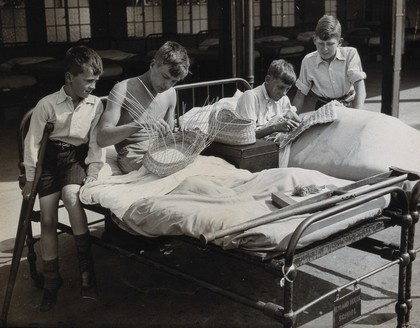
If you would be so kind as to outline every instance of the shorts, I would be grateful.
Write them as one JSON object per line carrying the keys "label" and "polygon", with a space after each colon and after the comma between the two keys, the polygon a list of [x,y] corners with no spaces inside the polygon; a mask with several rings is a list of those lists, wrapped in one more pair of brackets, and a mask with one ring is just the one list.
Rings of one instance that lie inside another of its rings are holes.
{"label": "shorts", "polygon": [[118,151],[117,159],[117,163],[121,171],[126,174],[127,173],[138,170],[142,166],[143,162],[143,157],[147,151],[143,147],[138,144],[131,144],[126,146]]}
{"label": "shorts", "polygon": [[82,185],[84,180],[87,176],[86,172],[87,166],[85,163],[88,151],[88,146],[85,144],[78,146],[76,146],[59,141],[55,141],[49,140],[47,144],[46,152],[40,179],[38,186],[38,193],[40,198],[57,192],[61,191],[64,186],[71,184],[75,184]]}

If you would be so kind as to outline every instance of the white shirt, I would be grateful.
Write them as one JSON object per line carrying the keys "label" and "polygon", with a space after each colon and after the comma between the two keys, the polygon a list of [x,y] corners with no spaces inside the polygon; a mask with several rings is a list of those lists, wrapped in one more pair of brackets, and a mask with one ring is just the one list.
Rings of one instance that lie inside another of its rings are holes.
{"label": "white shirt", "polygon": [[289,110],[293,110],[288,96],[284,96],[277,101],[273,101],[269,96],[267,92],[264,84],[263,84],[251,90],[246,90],[240,97],[237,103],[236,112],[241,116],[252,120],[256,123],[256,127],[262,127],[275,117],[283,117]]}
{"label": "white shirt", "polygon": [[74,108],[72,100],[66,93],[63,86],[60,90],[41,99],[35,107],[32,115],[29,129],[25,139],[24,156],[24,163],[27,181],[33,181],[41,142],[45,125],[49,122],[54,124],[54,128],[49,137],[50,140],[59,140],[77,146],[88,143],[89,148],[87,157],[85,160],[87,167],[87,175],[96,177],[104,163],[104,149],[98,146],[96,140],[96,127],[103,110],[103,106],[101,101],[98,97],[91,95],[84,99]]}
{"label": "white shirt", "polygon": [[360,58],[356,49],[352,47],[338,47],[335,58],[329,64],[321,58],[317,51],[307,54],[302,61],[300,75],[296,83],[296,87],[306,96],[311,89],[317,96],[330,99],[337,99],[349,94],[354,88],[353,86],[355,82],[366,78],[366,73],[363,71]]}

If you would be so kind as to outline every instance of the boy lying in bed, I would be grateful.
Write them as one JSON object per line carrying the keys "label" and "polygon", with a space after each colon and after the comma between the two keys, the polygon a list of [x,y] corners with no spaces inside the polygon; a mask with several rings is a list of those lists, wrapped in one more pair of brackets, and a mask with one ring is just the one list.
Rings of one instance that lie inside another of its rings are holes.
{"label": "boy lying in bed", "polygon": [[[157,51],[154,58],[151,62],[149,70],[140,76],[128,79],[116,84],[109,95],[106,108],[98,125],[98,133],[97,142],[102,147],[114,145],[118,155],[117,159],[120,169],[125,173],[137,170],[142,166],[143,157],[149,148],[150,129],[166,134],[174,129],[174,116],[176,104],[176,93],[173,86],[187,76],[190,64],[186,49],[177,43],[169,40]],[[135,121],[130,110],[137,111],[154,123],[143,128]]]}
{"label": "boy lying in bed", "polygon": [[296,75],[292,65],[283,59],[279,59],[273,61],[270,65],[267,72],[264,83],[253,89],[245,91],[238,100],[236,109],[237,113],[243,117],[253,120],[256,124],[256,138],[262,138],[275,132],[288,132],[297,127],[301,121],[299,117],[296,113],[296,108],[292,107],[289,99],[286,94],[296,81]]}

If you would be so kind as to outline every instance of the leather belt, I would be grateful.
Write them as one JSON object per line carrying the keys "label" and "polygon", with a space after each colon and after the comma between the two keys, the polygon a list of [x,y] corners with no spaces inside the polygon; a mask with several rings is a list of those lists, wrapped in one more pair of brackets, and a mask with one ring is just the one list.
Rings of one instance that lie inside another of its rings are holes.
{"label": "leather belt", "polygon": [[64,142],[57,140],[50,140],[51,142],[54,146],[55,147],[63,151],[71,150],[77,148],[77,146]]}

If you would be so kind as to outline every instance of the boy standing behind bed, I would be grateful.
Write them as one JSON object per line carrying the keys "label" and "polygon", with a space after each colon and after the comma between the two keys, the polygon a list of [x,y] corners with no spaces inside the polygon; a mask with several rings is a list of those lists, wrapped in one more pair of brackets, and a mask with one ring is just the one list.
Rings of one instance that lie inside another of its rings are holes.
{"label": "boy standing behind bed", "polygon": [[302,61],[300,75],[296,83],[298,90],[292,104],[297,107],[298,113],[302,112],[305,99],[311,91],[317,99],[316,109],[329,102],[334,99],[342,103],[347,107],[362,108],[366,97],[366,93],[364,80],[367,75],[363,72],[360,58],[356,49],[352,47],[341,47],[343,39],[341,37],[341,24],[334,16],[324,15],[317,23],[313,40],[317,50],[306,55]]}
{"label": "boy standing behind bed", "polygon": [[245,91],[238,100],[236,111],[241,116],[253,120],[256,124],[256,138],[262,138],[276,132],[288,132],[299,125],[301,120],[296,114],[296,109],[291,106],[289,98],[286,94],[296,81],[296,76],[292,64],[282,59],[272,61],[267,72],[264,83],[253,89]]}
{"label": "boy standing behind bed", "polygon": [[49,311],[56,303],[58,291],[62,284],[62,280],[59,271],[57,225],[58,221],[58,208],[60,196],[68,212],[78,254],[80,274],[80,284],[82,292],[89,289],[96,287],[87,218],[79,199],[79,190],[81,185],[96,180],[100,169],[103,165],[103,151],[96,143],[96,126],[103,111],[102,101],[97,97],[90,94],[103,71],[103,67],[101,59],[97,53],[91,49],[84,46],[74,46],[67,51],[64,61],[64,74],[65,84],[60,90],[41,99],[36,106],[32,115],[29,130],[25,139],[24,161],[26,176],[26,183],[23,189],[23,197],[28,198],[32,188],[39,149],[45,125],[49,122],[54,123],[54,128],[50,134],[46,150],[46,154],[38,187],[41,217],[41,236],[40,241],[43,266],[44,287],[40,308],[41,312]]}
{"label": "boy standing behind bed", "polygon": [[149,145],[150,131],[140,126],[133,118],[129,111],[136,110],[143,113],[148,120],[152,117],[153,125],[148,127],[164,134],[173,130],[176,104],[176,92],[173,86],[187,76],[190,64],[186,49],[176,42],[168,41],[158,49],[150,64],[149,70],[140,76],[125,80],[115,85],[109,95],[106,108],[98,126],[98,144],[102,147],[114,145],[118,154],[117,159],[120,169],[125,173],[137,170],[142,166],[143,155],[147,152]]}

